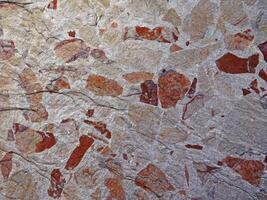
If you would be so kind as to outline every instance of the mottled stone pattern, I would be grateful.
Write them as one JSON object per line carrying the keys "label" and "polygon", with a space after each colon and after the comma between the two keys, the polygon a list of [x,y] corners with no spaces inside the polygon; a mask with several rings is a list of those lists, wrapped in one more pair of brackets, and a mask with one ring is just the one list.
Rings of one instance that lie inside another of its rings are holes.
{"label": "mottled stone pattern", "polygon": [[0,200],[16,199],[21,200],[158,200],[267,200],[267,0],[10,0],[0,1]]}

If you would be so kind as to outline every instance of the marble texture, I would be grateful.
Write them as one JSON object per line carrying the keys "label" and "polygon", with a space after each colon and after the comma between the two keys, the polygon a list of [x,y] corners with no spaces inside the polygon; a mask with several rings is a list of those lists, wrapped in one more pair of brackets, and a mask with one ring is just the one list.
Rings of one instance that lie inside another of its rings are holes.
{"label": "marble texture", "polygon": [[0,199],[39,200],[55,199],[70,200],[220,200],[263,200],[267,199],[267,51],[267,0],[261,0],[16,0],[0,1],[0,191]]}

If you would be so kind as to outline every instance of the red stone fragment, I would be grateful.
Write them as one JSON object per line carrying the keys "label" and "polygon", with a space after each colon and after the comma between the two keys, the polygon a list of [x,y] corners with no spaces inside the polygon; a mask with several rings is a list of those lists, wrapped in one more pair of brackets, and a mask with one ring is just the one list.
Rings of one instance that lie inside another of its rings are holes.
{"label": "red stone fragment", "polygon": [[54,49],[57,57],[61,58],[63,60],[67,63],[72,62],[76,60],[81,58],[84,59],[88,58],[90,50],[90,47],[87,47],[84,41],[80,39],[72,38],[74,39],[70,39],[64,40],[60,42],[56,45]]}
{"label": "red stone fragment", "polygon": [[228,49],[235,50],[243,50],[247,48],[250,44],[253,41],[254,37],[252,34],[250,29],[248,29],[242,32],[238,33],[237,33],[234,35],[230,35],[225,38],[225,42]]}
{"label": "red stone fragment", "polygon": [[[51,148],[52,147],[56,144],[56,140],[53,134],[52,133],[37,131],[23,125],[16,123],[14,123],[13,126],[13,130],[14,134],[16,137],[16,146],[17,144],[19,148],[20,146],[20,150],[25,150],[25,152],[30,152],[30,150],[31,146],[35,147],[34,152],[38,153]],[[39,139],[42,138],[42,140]]]}
{"label": "red stone fragment", "polygon": [[196,171],[198,176],[203,183],[204,183],[206,179],[205,179],[208,174],[213,172],[215,170],[220,168],[216,166],[212,166],[205,163],[199,162],[193,162],[193,167],[194,167]]}
{"label": "red stone fragment", "polygon": [[197,79],[198,78],[194,78],[188,91],[186,96],[189,98],[193,98],[196,91]]}
{"label": "red stone fragment", "polygon": [[101,96],[110,96],[115,97],[121,95],[123,92],[123,87],[116,81],[112,79],[107,78],[103,76],[93,74],[88,76],[86,88],[92,92],[96,95]]}
{"label": "red stone fragment", "polygon": [[0,60],[8,60],[10,58],[14,56],[16,51],[14,42],[11,40],[4,40],[0,39]]}
{"label": "red stone fragment", "polygon": [[14,123],[13,126],[14,135],[15,134],[21,132],[23,132],[29,128],[23,125],[18,123]]}
{"label": "red stone fragment", "polygon": [[173,40],[176,41],[178,40],[178,36],[173,32],[172,31]]}
{"label": "red stone fragment", "polygon": [[111,158],[107,158],[109,159],[105,160],[104,165],[105,169],[106,168],[112,173],[118,177],[122,178],[124,177],[123,174],[123,169],[120,162],[118,162]]}
{"label": "red stone fragment", "polygon": [[248,89],[244,88],[242,88],[243,96],[245,96],[251,93],[252,92]]}
{"label": "red stone fragment", "polygon": [[185,165],[184,167],[184,171],[187,184],[189,187],[189,174],[187,166]]}
{"label": "red stone fragment", "polygon": [[112,28],[117,28],[118,27],[118,23],[116,22],[112,22],[111,25]]}
{"label": "red stone fragment", "polygon": [[104,148],[105,147],[100,147],[96,150],[99,152],[103,150]]}
{"label": "red stone fragment", "polygon": [[54,198],[58,198],[61,197],[61,193],[63,192],[64,185],[66,182],[64,178],[59,169],[54,169],[51,173],[50,187],[49,188],[47,192],[48,192],[48,195]]}
{"label": "red stone fragment", "polygon": [[154,74],[152,73],[141,71],[137,71],[139,72],[133,72],[126,74],[123,75],[123,77],[126,81],[130,83],[135,83],[133,84],[141,82],[148,80],[151,80],[153,78]]}
{"label": "red stone fragment", "polygon": [[141,90],[142,92],[140,96],[140,102],[141,102],[157,106],[158,104],[157,86],[152,80],[151,80],[147,80],[141,84]]}
{"label": "red stone fragment", "polygon": [[112,150],[107,146],[103,147],[101,147],[98,149],[101,155],[106,156],[110,156],[111,155],[112,156],[114,154]]}
{"label": "red stone fragment", "polygon": [[65,169],[70,170],[74,169],[80,162],[82,159],[87,150],[89,149],[94,142],[94,139],[85,135],[82,135],[79,140],[80,142],[79,146],[76,147],[70,156],[65,166]]}
{"label": "red stone fragment", "polygon": [[170,51],[171,53],[176,52],[181,50],[183,49],[179,46],[175,44],[172,44],[170,47]]}
{"label": "red stone fragment", "polygon": [[65,89],[69,89],[71,88],[67,78],[63,77],[60,78],[55,81],[54,87],[55,85],[55,90]]}
{"label": "red stone fragment", "polygon": [[159,99],[161,103],[162,108],[166,108],[175,107],[178,100],[182,99],[184,97],[190,86],[190,80],[184,75],[171,70],[168,71],[163,73],[160,77],[158,81],[159,91]]}
{"label": "red stone fragment", "polygon": [[124,160],[128,160],[128,155],[124,153],[123,154],[123,158]]}
{"label": "red stone fragment", "polygon": [[195,198],[191,198],[191,200],[205,200],[203,198],[199,197],[193,197]]}
{"label": "red stone fragment", "polygon": [[244,180],[255,186],[257,186],[260,184],[261,176],[263,175],[264,169],[264,165],[261,161],[255,160],[247,160],[235,157],[229,156],[228,156],[221,161],[226,164],[228,167],[232,168],[235,172],[239,173]]}
{"label": "red stone fragment", "polygon": [[7,152],[1,160],[0,162],[1,168],[1,172],[4,179],[5,180],[7,180],[12,170],[12,153],[8,152]]}
{"label": "red stone fragment", "polygon": [[162,42],[165,42],[170,43],[170,41],[165,40],[162,35],[163,28],[161,27],[157,27],[151,30],[150,28],[137,26],[135,27],[137,36],[143,39],[152,40],[158,40]]}
{"label": "red stone fragment", "polygon": [[222,166],[223,164],[223,162],[222,161],[218,161],[217,164],[217,165]]}
{"label": "red stone fragment", "polygon": [[43,104],[39,103],[38,104],[32,105],[31,106],[32,111],[25,111],[23,114],[23,115],[25,119],[30,121],[33,122],[39,122],[44,121],[48,119],[48,113],[46,109]]}
{"label": "red stone fragment", "polygon": [[255,73],[255,69],[257,66],[259,62],[259,55],[257,54],[251,56],[247,58],[241,58],[236,56],[236,55],[229,53],[227,53],[217,60],[216,59],[216,64],[218,68],[222,71],[226,73],[234,74],[247,73]]}
{"label": "red stone fragment", "polygon": [[259,94],[260,93],[260,89],[259,91],[258,86],[257,79],[255,79],[250,83],[250,87],[253,91],[254,90],[255,93]]}
{"label": "red stone fragment", "polygon": [[240,36],[238,37],[243,38],[249,41],[251,41],[255,38],[254,37],[251,33],[251,29],[246,29],[248,30],[243,31],[243,33],[238,33],[234,35],[236,36]]}
{"label": "red stone fragment", "polygon": [[125,40],[129,38],[140,39],[156,41],[166,43],[176,42],[178,40],[178,36],[177,35],[179,34],[178,30],[174,29],[173,30],[166,27],[156,27],[152,29],[151,29],[147,27],[135,26],[137,27],[132,27],[128,28],[128,26],[125,30],[124,37]]}
{"label": "red stone fragment", "polygon": [[76,32],[74,31],[69,31],[68,34],[70,37],[75,37],[76,36]]}
{"label": "red stone fragment", "polygon": [[187,195],[185,190],[181,190],[177,192],[180,194],[178,195],[185,196]]}
{"label": "red stone fragment", "polygon": [[259,54],[255,54],[249,57],[248,58],[248,64],[249,68],[253,68],[252,69],[251,71],[254,73],[255,72],[255,68],[256,68],[259,62]]}
{"label": "red stone fragment", "polygon": [[175,188],[171,185],[167,179],[167,178],[163,171],[156,166],[152,164],[148,164],[145,168],[138,173],[136,178],[135,179],[135,184],[140,187],[147,191],[152,192],[158,196],[161,196],[162,193],[175,190]]}
{"label": "red stone fragment", "polygon": [[101,62],[105,62],[108,61],[108,57],[107,59],[105,52],[103,50],[99,49],[93,49],[90,53],[91,56],[97,60]]}
{"label": "red stone fragment", "polygon": [[125,194],[124,190],[122,186],[122,181],[118,178],[107,178],[105,181],[105,185],[108,189],[110,193],[110,196],[106,199],[110,200],[109,199],[111,200],[113,199],[120,200],[126,200]]}
{"label": "red stone fragment", "polygon": [[57,0],[53,0],[48,4],[47,8],[52,9],[57,9]]}
{"label": "red stone fragment", "polygon": [[112,133],[107,129],[107,125],[104,123],[100,121],[99,122],[95,122],[90,120],[84,120],[85,123],[89,125],[93,125],[95,129],[96,129],[102,134],[106,135],[106,138],[110,139],[112,135]]}
{"label": "red stone fragment", "polygon": [[87,118],[88,117],[92,117],[94,113],[94,109],[88,109],[86,113]]}
{"label": "red stone fragment", "polygon": [[264,57],[265,62],[267,62],[267,41],[265,41],[265,42],[258,45],[258,47],[262,53]]}
{"label": "red stone fragment", "polygon": [[203,146],[198,144],[186,144],[185,146],[186,148],[190,148],[200,150],[204,149],[203,148]]}
{"label": "red stone fragment", "polygon": [[41,152],[47,149],[49,149],[55,145],[56,144],[56,140],[53,134],[52,133],[48,133],[37,131],[38,134],[40,134],[43,140],[36,144],[36,149],[35,151],[36,153]]}
{"label": "red stone fragment", "polygon": [[259,73],[259,77],[263,79],[263,81],[264,79],[266,83],[267,81],[267,71],[266,71],[263,69],[261,69]]}

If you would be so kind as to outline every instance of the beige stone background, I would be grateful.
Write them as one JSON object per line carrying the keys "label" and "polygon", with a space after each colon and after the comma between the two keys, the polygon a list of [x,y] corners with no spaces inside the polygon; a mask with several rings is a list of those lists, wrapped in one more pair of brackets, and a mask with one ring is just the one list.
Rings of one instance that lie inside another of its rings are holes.
{"label": "beige stone background", "polygon": [[113,200],[157,200],[242,200],[267,199],[266,161],[267,145],[267,84],[267,0],[261,0],[17,0],[4,1],[0,0],[0,199],[42,200],[51,199],[78,200]]}

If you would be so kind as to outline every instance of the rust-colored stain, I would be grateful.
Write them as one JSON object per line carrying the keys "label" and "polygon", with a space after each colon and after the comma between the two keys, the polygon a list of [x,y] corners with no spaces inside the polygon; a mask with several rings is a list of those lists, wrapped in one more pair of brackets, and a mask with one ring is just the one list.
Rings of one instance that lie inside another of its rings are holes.
{"label": "rust-colored stain", "polygon": [[198,144],[186,144],[185,147],[188,148],[192,149],[201,150],[203,149],[203,146]]}
{"label": "rust-colored stain", "polygon": [[71,170],[78,166],[87,150],[91,147],[94,142],[94,139],[88,136],[84,135],[82,135],[79,140],[80,142],[80,143],[74,150],[70,156],[65,166],[65,169],[70,170]]}
{"label": "rust-colored stain", "polygon": [[123,78],[128,82],[133,84],[146,81],[147,80],[152,80],[152,79],[154,75],[155,74],[143,71],[136,71],[138,72],[133,72],[126,74],[123,75]]}
{"label": "rust-colored stain", "polygon": [[70,37],[75,37],[76,36],[76,32],[74,31],[69,31],[68,34]]}
{"label": "rust-colored stain", "polygon": [[136,26],[136,32],[138,36],[144,39],[151,40],[158,40],[162,42],[165,42],[170,43],[170,41],[165,40],[162,35],[163,28],[161,27],[157,27],[151,30],[150,28],[146,27]]}
{"label": "rust-colored stain", "polygon": [[231,53],[227,53],[217,60],[216,59],[216,64],[218,68],[222,71],[226,73],[234,74],[249,73],[255,73],[255,69],[257,66],[259,62],[259,55],[257,54],[255,54],[247,58],[241,58]]}
{"label": "rust-colored stain", "polygon": [[262,68],[259,72],[259,77],[265,81],[266,83],[267,81],[267,71],[263,69]]}
{"label": "rust-colored stain", "polygon": [[264,165],[261,161],[255,160],[247,160],[240,158],[229,156],[228,156],[221,161],[227,165],[227,166],[231,168],[236,172],[241,175],[242,179],[243,179],[251,184],[255,186],[257,186],[259,185],[261,180],[261,176],[263,175],[264,169]]}
{"label": "rust-colored stain", "polygon": [[258,45],[258,47],[262,53],[264,57],[265,62],[267,62],[267,41],[264,42]]}
{"label": "rust-colored stain", "polygon": [[87,118],[88,117],[92,117],[94,114],[94,109],[88,109],[86,113]]}
{"label": "rust-colored stain", "polygon": [[36,144],[36,148],[35,152],[41,152],[47,149],[49,149],[55,145],[56,144],[56,140],[53,134],[52,133],[48,133],[37,131],[37,133],[41,135],[42,139],[42,141],[41,141]]}
{"label": "rust-colored stain", "polygon": [[124,190],[122,186],[122,181],[118,178],[107,178],[105,181],[105,185],[108,189],[110,193],[110,197],[109,195],[108,199],[126,200],[125,194]]}
{"label": "rust-colored stain", "polygon": [[48,4],[47,8],[51,9],[55,9],[53,10],[57,9],[58,5],[58,1],[57,0],[53,0]]}
{"label": "rust-colored stain", "polygon": [[89,75],[87,79],[87,83],[86,88],[92,92],[96,95],[101,96],[110,96],[115,97],[121,95],[123,91],[123,87],[116,81],[99,75]]}
{"label": "rust-colored stain", "polygon": [[161,103],[162,108],[166,108],[175,107],[177,102],[184,97],[186,93],[190,87],[190,80],[184,75],[179,73],[172,70],[163,73],[160,77],[158,81],[159,91],[159,99]]}
{"label": "rust-colored stain", "polygon": [[140,96],[140,102],[141,102],[157,106],[158,104],[157,85],[151,80],[146,80],[145,82],[141,83],[141,90],[142,92]]}
{"label": "rust-colored stain", "polygon": [[0,162],[0,166],[2,175],[4,179],[4,180],[8,180],[9,177],[12,170],[12,160],[13,156],[11,152],[7,152],[3,157]]}
{"label": "rust-colored stain", "polygon": [[147,166],[138,173],[135,179],[135,184],[140,187],[147,191],[150,191],[156,194],[156,195],[160,195],[162,193],[175,190],[174,186],[171,185],[167,179],[167,178],[164,172],[156,166],[153,164],[148,164]]}
{"label": "rust-colored stain", "polygon": [[61,193],[63,192],[64,186],[66,182],[62,174],[59,169],[53,169],[53,171],[51,173],[50,186],[48,190],[48,192],[47,190],[49,196],[55,198],[55,199],[61,197]]}
{"label": "rust-colored stain", "polygon": [[243,96],[245,96],[251,93],[252,92],[248,89],[244,88],[242,88]]}
{"label": "rust-colored stain", "polygon": [[257,79],[254,79],[252,82],[251,80],[250,87],[255,93],[259,94],[260,92],[260,90],[258,88],[258,84]]}
{"label": "rust-colored stain", "polygon": [[106,138],[110,139],[112,135],[111,130],[110,132],[107,128],[107,125],[104,123],[100,121],[101,122],[96,122],[89,120],[84,120],[84,121],[86,124],[94,126],[94,128],[100,132],[102,134],[106,136]]}

